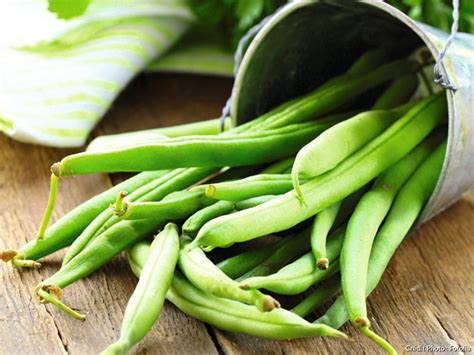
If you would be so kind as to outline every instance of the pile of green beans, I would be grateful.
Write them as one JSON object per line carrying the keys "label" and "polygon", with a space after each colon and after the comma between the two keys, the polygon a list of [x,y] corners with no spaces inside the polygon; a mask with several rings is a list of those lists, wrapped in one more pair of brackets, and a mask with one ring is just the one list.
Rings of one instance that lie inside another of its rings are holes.
{"label": "pile of green beans", "polygon": [[[361,332],[391,354],[396,351],[386,340],[371,330],[365,299],[376,286],[396,249],[415,223],[434,189],[443,164],[446,146],[447,103],[442,93],[415,100],[411,99],[418,86],[418,63],[404,59],[391,62],[382,50],[376,49],[365,53],[343,74],[330,80],[306,95],[282,104],[243,125],[220,132],[218,120],[99,138],[93,141],[86,152],[68,156],[52,166],[51,191],[37,238],[19,249],[0,252],[0,258],[16,267],[40,267],[39,259],[70,245],[60,270],[36,286],[35,293],[39,301],[52,304],[74,318],[85,320],[84,316],[62,302],[61,297],[66,287],[90,274],[122,252],[127,250],[129,265],[139,281],[125,311],[120,336],[102,354],[125,354],[144,337],[159,317],[165,298],[187,314],[221,329],[269,339],[289,339],[314,336],[347,337],[337,329],[349,321]],[[48,228],[60,180],[68,176],[112,172],[141,172],[135,176],[82,204]],[[312,323],[306,318],[336,297],[328,310]],[[366,102],[375,92],[379,96],[372,102]]]}

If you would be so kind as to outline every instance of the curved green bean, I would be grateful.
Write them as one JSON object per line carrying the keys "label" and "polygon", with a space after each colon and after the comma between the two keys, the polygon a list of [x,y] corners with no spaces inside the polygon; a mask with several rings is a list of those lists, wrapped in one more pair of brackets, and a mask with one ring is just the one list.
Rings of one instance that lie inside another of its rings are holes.
{"label": "curved green bean", "polygon": [[207,257],[201,249],[195,249],[191,251],[186,250],[190,240],[189,238],[182,238],[178,265],[183,273],[194,286],[208,293],[218,297],[235,300],[247,304],[254,305],[261,311],[268,312],[281,306],[273,297],[263,294],[256,290],[242,290],[237,282],[231,279],[212,262]]}
{"label": "curved green bean", "polygon": [[166,294],[171,284],[174,275],[174,271],[179,255],[179,240],[177,227],[173,224],[169,224],[164,227],[163,231],[156,236],[149,249],[149,256],[144,266],[138,283],[127,305],[124,315],[119,340],[105,349],[101,354],[105,355],[110,354],[126,354],[130,348],[144,338],[158,318],[164,303]]}
{"label": "curved green bean", "polygon": [[234,210],[234,203],[230,201],[218,201],[211,205],[199,210],[188,218],[184,223],[182,227],[183,234],[188,236],[195,237],[201,227],[206,223],[211,220],[215,218],[229,213]]}
{"label": "curved green bean", "polygon": [[[368,296],[378,284],[391,258],[396,250],[416,221],[425,205],[429,199],[436,185],[444,161],[446,149],[446,141],[444,141],[414,173],[402,188],[398,194],[390,211],[381,228],[378,232],[373,244],[369,261],[369,267],[367,276],[366,295]],[[338,298],[323,316],[314,322],[329,325],[335,328],[339,328],[350,319],[343,296],[339,296]],[[365,334],[369,336],[373,335],[368,326],[362,328]],[[380,345],[386,345],[383,341]]]}
{"label": "curved green bean", "polygon": [[326,270],[329,265],[329,261],[326,250],[326,242],[329,232],[333,226],[343,201],[334,204],[324,209],[315,216],[311,232],[311,247],[316,263],[317,269]]}
{"label": "curved green bean", "polygon": [[415,147],[446,117],[447,111],[446,98],[439,94],[421,101],[405,115],[374,140],[335,168],[322,176],[314,179],[302,186],[302,191],[308,204],[301,204],[297,195],[292,191],[258,206],[214,219],[203,226],[189,247],[204,247],[208,250],[218,247],[229,246],[236,242],[242,242],[290,228],[314,215],[323,209],[339,201],[360,188],[403,157]]}
{"label": "curved green bean", "polygon": [[365,145],[379,135],[408,111],[413,104],[409,104],[392,110],[383,110],[363,112],[332,127],[324,132],[315,139],[300,150],[297,155],[293,166],[291,175],[294,188],[299,197],[303,200],[300,184],[300,176],[311,178],[321,175],[334,168],[343,161]]}

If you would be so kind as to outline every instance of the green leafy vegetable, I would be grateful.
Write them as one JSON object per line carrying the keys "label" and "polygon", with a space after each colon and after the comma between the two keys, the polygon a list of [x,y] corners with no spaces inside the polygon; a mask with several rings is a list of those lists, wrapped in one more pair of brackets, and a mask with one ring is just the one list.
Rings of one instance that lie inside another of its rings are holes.
{"label": "green leafy vegetable", "polygon": [[91,0],[48,0],[48,10],[51,12],[56,14],[58,18],[63,19],[70,19],[82,15],[86,10]]}

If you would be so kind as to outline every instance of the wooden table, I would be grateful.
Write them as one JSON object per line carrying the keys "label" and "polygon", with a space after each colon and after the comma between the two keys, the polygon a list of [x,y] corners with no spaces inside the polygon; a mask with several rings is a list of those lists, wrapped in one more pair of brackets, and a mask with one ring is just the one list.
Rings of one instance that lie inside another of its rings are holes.
{"label": "wooden table", "polygon": [[[401,351],[408,345],[460,345],[474,347],[473,271],[474,239],[474,196],[470,195],[423,226],[403,244],[392,261],[381,282],[369,299],[369,310],[374,330],[387,338]],[[125,306],[136,282],[123,257],[117,257],[111,263],[84,280],[65,289],[64,302],[87,314],[87,322],[81,323],[57,311],[54,307],[37,303],[32,292],[35,285],[58,269],[63,251],[45,259],[41,270],[12,270],[11,265],[0,264],[0,354],[96,354],[117,338]],[[147,75],[136,79],[115,104],[94,135],[163,126],[218,116],[230,92],[232,82],[226,79],[165,75]],[[378,350],[371,342],[359,335],[348,324],[342,329],[352,337],[347,341],[319,338],[285,341],[269,341],[220,331],[184,315],[168,302],[159,320],[152,331],[132,353],[218,354],[231,353],[253,354],[274,353],[322,353],[373,352]],[[63,156],[74,151],[47,148],[18,143],[1,135],[0,140],[0,249],[17,247],[34,237],[45,206],[49,185],[49,166]],[[59,199],[54,215],[55,220],[81,202],[111,186],[117,178],[105,175],[92,175],[65,179],[61,182]]]}

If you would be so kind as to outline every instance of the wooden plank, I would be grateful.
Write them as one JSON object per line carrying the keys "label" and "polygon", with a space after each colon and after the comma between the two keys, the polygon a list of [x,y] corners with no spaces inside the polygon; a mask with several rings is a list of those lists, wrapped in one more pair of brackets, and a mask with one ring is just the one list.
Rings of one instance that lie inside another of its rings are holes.
{"label": "wooden plank", "polygon": [[[65,316],[49,305],[45,306],[37,303],[32,292],[35,285],[55,272],[60,265],[63,252],[45,259],[43,268],[39,270],[12,271],[9,265],[0,264],[1,279],[0,294],[5,295],[0,304],[0,332],[2,341],[0,353],[90,354],[98,352],[118,337],[124,308],[136,282],[123,257],[117,258],[111,263],[84,280],[76,283],[64,290],[64,302],[87,314],[87,321],[82,323]],[[103,134],[171,125],[219,115],[221,107],[230,92],[231,81],[189,76],[151,75],[141,77],[132,84],[120,98],[97,131]],[[44,148],[15,142],[1,135],[0,140],[0,195],[0,229],[2,233],[0,240],[0,249],[17,247],[33,237],[45,207],[49,186],[49,165],[74,151]],[[156,353],[217,353],[214,344],[203,324],[186,316],[170,304],[166,304],[159,321],[147,338],[134,352],[139,354]],[[111,183],[107,175],[93,175],[61,180],[58,202],[53,216],[54,220],[81,202],[109,187]]]}

